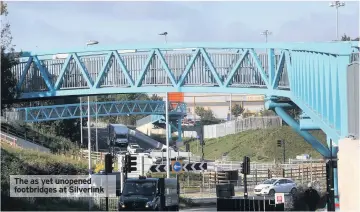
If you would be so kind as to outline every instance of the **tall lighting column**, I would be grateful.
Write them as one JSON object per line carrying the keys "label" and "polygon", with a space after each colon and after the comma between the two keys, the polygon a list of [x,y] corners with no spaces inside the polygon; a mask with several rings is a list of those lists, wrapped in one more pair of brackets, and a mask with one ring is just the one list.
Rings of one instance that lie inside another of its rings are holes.
{"label": "tall lighting column", "polygon": [[268,41],[268,36],[273,34],[272,33],[272,32],[268,30],[264,30],[264,31],[260,33],[261,35],[265,36],[265,40],[267,44]]}
{"label": "tall lighting column", "polygon": [[[90,96],[88,96],[88,119],[87,123],[88,129],[88,163],[89,173],[91,176],[91,165],[92,167],[91,158],[91,128],[90,123],[91,119],[90,115],[91,111],[90,104]],[[91,45],[95,45],[99,43],[98,41],[93,40],[89,40],[86,44],[87,47]]]}
{"label": "tall lighting column", "polygon": [[169,140],[169,113],[168,115],[169,105],[168,92],[166,92],[166,102],[165,106],[166,126],[166,144],[167,148],[166,153],[167,151],[166,162],[167,168],[166,172],[167,174],[167,178],[170,178],[170,157]]}
{"label": "tall lighting column", "polygon": [[339,17],[338,11],[340,7],[344,7],[345,6],[345,2],[335,1],[333,2],[332,2],[328,5],[331,7],[335,7],[336,11],[336,38],[337,42],[339,40],[338,29],[339,24],[338,21],[338,15]]}

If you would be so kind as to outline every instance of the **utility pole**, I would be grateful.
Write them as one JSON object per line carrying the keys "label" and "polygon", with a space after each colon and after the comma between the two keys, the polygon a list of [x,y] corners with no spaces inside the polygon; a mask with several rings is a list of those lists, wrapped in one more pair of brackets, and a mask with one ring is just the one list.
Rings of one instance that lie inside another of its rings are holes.
{"label": "utility pole", "polygon": [[335,7],[336,11],[336,40],[339,41],[338,28],[339,25],[338,20],[338,15],[339,17],[338,11],[340,7],[344,7],[345,6],[345,2],[335,1],[333,2],[332,2],[328,5],[331,7]]}
{"label": "utility pole", "polygon": [[264,30],[264,31],[260,33],[261,35],[265,36],[265,40],[267,44],[268,41],[268,36],[273,34],[272,33],[272,32],[268,30]]}

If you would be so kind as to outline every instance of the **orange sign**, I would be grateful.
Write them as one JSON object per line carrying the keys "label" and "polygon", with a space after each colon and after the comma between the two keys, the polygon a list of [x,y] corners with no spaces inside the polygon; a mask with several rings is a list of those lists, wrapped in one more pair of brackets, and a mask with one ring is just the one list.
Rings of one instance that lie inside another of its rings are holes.
{"label": "orange sign", "polygon": [[175,109],[175,108],[177,105],[178,101],[179,102],[184,102],[184,93],[180,92],[169,92],[168,95],[168,101],[171,102],[177,102],[177,103],[172,103],[171,106],[171,107]]}

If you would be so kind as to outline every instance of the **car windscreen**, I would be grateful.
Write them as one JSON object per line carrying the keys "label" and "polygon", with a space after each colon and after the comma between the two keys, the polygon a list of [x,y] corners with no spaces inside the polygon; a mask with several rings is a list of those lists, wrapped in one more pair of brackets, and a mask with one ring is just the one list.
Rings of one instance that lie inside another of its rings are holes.
{"label": "car windscreen", "polygon": [[124,184],[123,193],[124,196],[138,195],[149,196],[154,196],[156,193],[156,182],[152,181],[130,181],[132,182],[127,182]]}
{"label": "car windscreen", "polygon": [[276,182],[278,180],[274,179],[267,179],[269,180],[265,180],[262,184],[272,184]]}
{"label": "car windscreen", "polygon": [[127,137],[127,134],[117,134],[116,137],[118,139],[127,139],[128,135]]}

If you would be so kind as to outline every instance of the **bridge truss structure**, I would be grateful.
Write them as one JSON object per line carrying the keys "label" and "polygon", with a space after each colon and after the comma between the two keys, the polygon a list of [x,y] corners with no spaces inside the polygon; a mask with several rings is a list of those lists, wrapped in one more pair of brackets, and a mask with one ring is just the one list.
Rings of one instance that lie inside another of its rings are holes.
{"label": "bridge truss structure", "polygon": [[[91,117],[119,116],[134,115],[148,115],[156,119],[152,120],[153,124],[165,124],[165,112],[166,103],[162,101],[133,100],[131,101],[120,101],[98,102],[89,102],[90,110],[89,109],[87,104],[76,103],[76,104],[53,105],[30,107],[20,108],[16,108],[16,110],[19,114],[20,119],[26,122],[39,122],[81,118],[87,118],[89,111]],[[181,136],[182,132],[181,124],[183,119],[187,114],[186,104],[182,102],[169,102],[169,115],[170,131],[178,131],[178,140],[182,140]]]}
{"label": "bridge truss structure", "polygon": [[[30,100],[51,97],[82,96],[123,93],[162,93],[169,92],[258,94],[266,96],[266,107],[273,110],[312,146],[325,157],[330,157],[330,150],[307,131],[313,129],[321,129],[326,133],[328,141],[332,140],[336,147],[338,140],[349,136],[348,123],[347,68],[353,57],[359,54],[359,42],[321,42],[319,43],[194,43],[146,45],[127,45],[106,47],[94,46],[84,49],[63,50],[47,52],[24,52],[21,63],[15,66],[12,70],[18,81],[17,90],[19,94],[18,98]],[[286,109],[294,107],[296,104],[303,112],[302,121],[298,122],[287,113]],[[332,152],[336,153],[338,149],[334,148]]]}

